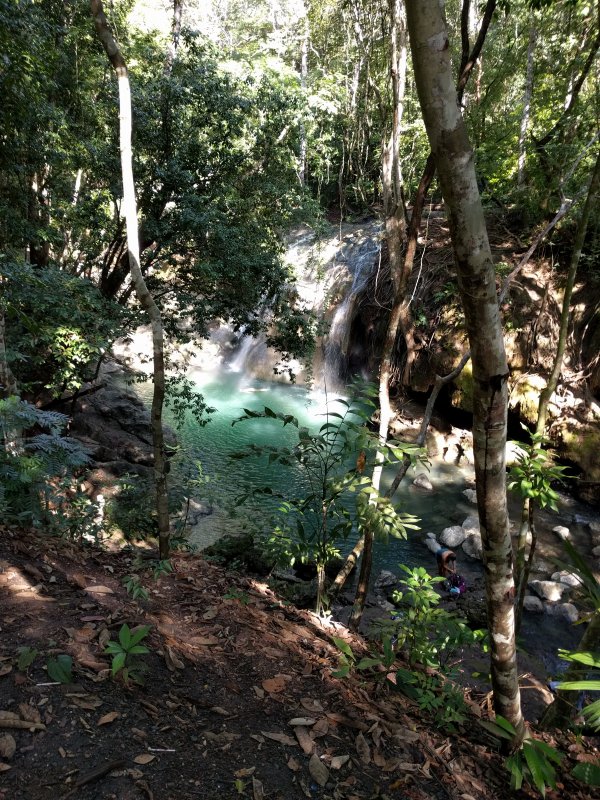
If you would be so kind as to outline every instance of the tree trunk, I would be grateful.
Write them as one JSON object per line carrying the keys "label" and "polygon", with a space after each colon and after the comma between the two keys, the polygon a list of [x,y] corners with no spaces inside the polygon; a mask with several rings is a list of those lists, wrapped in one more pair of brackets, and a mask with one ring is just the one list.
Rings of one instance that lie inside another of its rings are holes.
{"label": "tree trunk", "polygon": [[[18,391],[16,381],[8,363],[6,352],[5,337],[5,311],[3,306],[0,302],[0,398],[4,399],[10,396],[17,395]],[[2,279],[0,279],[0,287],[2,284]]]}
{"label": "tree trunk", "polygon": [[407,0],[407,17],[417,91],[448,214],[460,291],[470,345],[473,368],[473,431],[478,508],[483,542],[487,607],[490,633],[492,682],[495,710],[515,727],[519,741],[525,732],[520,704],[514,628],[514,589],[512,551],[506,500],[505,456],[508,372],[495,281],[495,273],[475,174],[473,153],[460,111],[453,81],[447,28],[439,0]]}
{"label": "tree trunk", "polygon": [[159,553],[161,559],[168,558],[170,527],[169,523],[166,466],[162,420],[165,386],[163,329],[160,311],[147,287],[141,270],[137,213],[132,162],[131,128],[132,122],[131,94],[127,66],[119,47],[112,34],[100,0],[91,0],[91,10],[97,34],[117,75],[119,94],[120,126],[120,146],[123,187],[123,211],[126,227],[129,266],[137,298],[150,319],[153,344],[153,397],[151,413],[157,515],[159,531]]}
{"label": "tree trunk", "polygon": [[526,139],[530,116],[532,93],[533,93],[534,59],[535,48],[537,39],[537,32],[534,22],[536,21],[532,12],[527,55],[526,75],[519,138],[519,152],[517,184],[519,188],[523,187],[525,180],[526,144]]}

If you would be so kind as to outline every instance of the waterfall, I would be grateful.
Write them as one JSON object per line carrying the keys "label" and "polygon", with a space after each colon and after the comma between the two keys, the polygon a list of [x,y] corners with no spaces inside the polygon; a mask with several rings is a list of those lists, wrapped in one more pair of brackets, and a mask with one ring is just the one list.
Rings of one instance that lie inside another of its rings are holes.
{"label": "waterfall", "polygon": [[[342,223],[317,236],[314,231],[305,226],[292,230],[288,236],[285,260],[295,273],[300,301],[311,310],[327,332],[318,338],[314,362],[310,371],[314,385],[334,390],[343,387],[348,373],[352,348],[351,329],[358,301],[374,268],[378,267],[381,248],[381,224],[376,221],[358,224]],[[278,354],[267,347],[265,337],[242,336],[226,363],[231,371],[267,380],[274,380],[273,367],[278,362]],[[293,364],[297,384],[307,382],[302,364]],[[355,342],[354,349],[360,351],[361,343]]]}

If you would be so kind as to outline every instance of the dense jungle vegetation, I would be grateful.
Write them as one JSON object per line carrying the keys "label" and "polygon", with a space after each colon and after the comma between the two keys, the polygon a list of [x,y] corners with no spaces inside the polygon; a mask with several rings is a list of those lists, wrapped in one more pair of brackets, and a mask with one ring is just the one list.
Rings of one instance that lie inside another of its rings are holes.
{"label": "dense jungle vegetation", "polygon": [[[384,706],[386,680],[459,739],[469,710],[446,674],[449,652],[487,642],[494,719],[486,730],[504,743],[512,788],[573,794],[600,785],[600,764],[591,744],[573,770],[560,766],[566,743],[531,735],[521,707],[517,640],[536,544],[536,514],[556,507],[558,484],[570,474],[570,489],[592,504],[598,500],[600,427],[600,1],[592,0],[304,0],[172,0],[90,0],[0,0],[0,534],[8,551],[31,553],[32,530],[77,550],[55,550],[55,565],[97,547],[115,547],[105,514],[85,477],[92,460],[85,442],[68,434],[77,401],[97,389],[113,345],[145,325],[152,331],[151,501],[136,474],[127,477],[137,525],[159,557],[145,573],[109,560],[134,608],[152,603],[144,579],[171,581],[188,569],[172,513],[188,500],[168,471],[176,447],[162,421],[165,405],[208,423],[211,412],[176,355],[179,347],[201,348],[220,324],[241,336],[264,334],[279,354],[279,378],[299,360],[309,364],[328,327],[301,298],[293,269],[284,258],[287,234],[301,224],[318,236],[331,225],[375,219],[381,222],[381,261],[363,297],[361,331],[369,331],[371,385],[349,381],[344,411],[332,410],[318,433],[304,428],[291,414],[244,411],[244,426],[268,419],[297,431],[294,447],[252,447],[236,454],[236,470],[251,456],[302,469],[307,490],[283,501],[281,520],[264,537],[275,563],[312,562],[316,573],[316,611],[321,621],[357,561],[360,571],[348,629],[357,635],[368,594],[374,543],[409,535],[417,520],[393,503],[393,493],[411,465],[426,462],[426,437],[436,399],[452,395],[471,420],[477,499],[485,575],[486,631],[475,631],[439,605],[439,585],[424,570],[407,568],[395,601],[403,611],[366,653],[356,638],[333,637],[341,659],[333,675],[359,692],[362,674]],[[599,730],[598,700],[580,710],[569,700],[575,689],[599,690],[592,671],[600,668],[599,522],[589,522],[593,547],[581,554],[568,542],[564,569],[576,579],[584,632],[579,651],[563,652],[570,668],[540,725],[551,732],[584,723],[586,734]],[[119,616],[117,606],[98,653],[111,655],[110,673],[127,688],[142,681],[138,670],[156,617]],[[330,797],[400,797],[388,787],[331,783],[338,759],[297,733],[314,722],[294,726],[312,781],[303,795]],[[397,441],[390,432],[398,398],[417,396],[428,404],[417,440]],[[69,685],[79,661],[57,648],[47,664],[48,677]],[[508,409],[524,427],[520,452],[507,477],[506,450]],[[244,767],[227,791],[264,798],[262,784]],[[453,258],[423,261],[444,242],[428,235],[439,213]],[[507,508],[507,485],[522,502],[521,528],[512,539]],[[359,762],[386,771],[386,758],[374,756],[364,738],[355,744]],[[349,536],[356,547],[333,581],[325,575]],[[39,650],[25,643],[14,669],[26,676]],[[237,587],[224,598],[247,615],[247,589]],[[174,767],[169,797],[235,796],[185,793]],[[9,773],[13,736],[0,737],[0,761]],[[164,645],[169,670],[185,669],[173,642]],[[452,785],[465,798],[496,791],[490,786]],[[211,577],[190,566],[189,580],[210,593]],[[398,474],[391,490],[381,489],[382,468],[392,465]],[[47,785],[31,795],[2,793],[0,797],[50,797]],[[265,677],[256,696],[281,692]]]}

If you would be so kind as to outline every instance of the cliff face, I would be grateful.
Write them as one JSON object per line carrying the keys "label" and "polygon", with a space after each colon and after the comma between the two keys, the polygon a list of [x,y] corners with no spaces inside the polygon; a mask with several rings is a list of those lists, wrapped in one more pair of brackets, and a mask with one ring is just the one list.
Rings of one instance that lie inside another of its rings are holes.
{"label": "cliff face", "polygon": [[[573,299],[570,335],[559,387],[550,403],[548,431],[560,459],[571,463],[579,476],[578,490],[581,498],[597,504],[600,492],[600,397],[600,281],[589,260],[583,260]],[[561,257],[547,248],[536,254],[512,282],[503,307],[506,349],[511,371],[509,405],[511,411],[525,426],[535,423],[539,398],[554,360],[563,292],[561,265],[569,260],[566,246]],[[399,393],[428,392],[437,374],[447,374],[456,366],[467,347],[466,338],[455,278],[450,238],[443,211],[439,209],[430,212],[415,263],[410,291],[412,314],[418,353],[408,384],[401,385],[401,378],[406,352],[401,335],[397,344],[396,389]],[[380,266],[372,271],[371,278],[358,302],[349,337],[349,351],[356,350],[359,344],[368,356],[368,370],[375,375],[391,300],[391,290],[384,248]],[[526,247],[506,229],[500,219],[490,219],[489,233],[498,274],[498,286],[518,262]],[[456,409],[471,412],[472,374],[468,364],[451,389],[451,403]]]}

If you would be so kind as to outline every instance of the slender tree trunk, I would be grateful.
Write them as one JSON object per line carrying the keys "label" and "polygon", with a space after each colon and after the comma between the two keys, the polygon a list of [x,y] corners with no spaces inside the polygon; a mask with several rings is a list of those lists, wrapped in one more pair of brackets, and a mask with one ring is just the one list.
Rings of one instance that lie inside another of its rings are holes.
{"label": "slender tree trunk", "polygon": [[[304,30],[302,38],[301,47],[300,72],[301,87],[304,93],[307,87],[308,73],[308,56],[310,36],[309,23],[308,15],[306,15],[304,22]],[[307,150],[307,137],[305,124],[302,120],[300,127],[300,142],[299,165],[298,175],[301,184],[304,185],[306,180]]]}
{"label": "slender tree trunk", "polygon": [[536,434],[543,434],[546,426],[547,413],[549,401],[556,389],[563,363],[570,317],[570,304],[577,271],[591,213],[596,201],[596,197],[600,189],[600,152],[599,150],[596,160],[588,192],[574,241],[563,299],[557,349],[552,371],[548,379],[546,387],[541,391],[536,428]]}
{"label": "slender tree trunk", "polygon": [[525,180],[526,146],[526,140],[530,117],[531,107],[531,101],[533,92],[534,60],[535,49],[537,38],[537,31],[535,25],[535,19],[532,12],[530,26],[527,57],[526,75],[519,138],[519,152],[517,184],[519,188],[523,187]]}
{"label": "slender tree trunk", "polygon": [[[0,398],[6,398],[10,396],[17,395],[18,391],[16,381],[8,363],[6,352],[5,337],[5,313],[3,305],[0,302]],[[2,285],[2,279],[0,279],[0,288]]]}
{"label": "slender tree trunk", "polygon": [[[383,154],[382,170],[386,235],[387,240],[391,275],[396,294],[401,290],[399,285],[402,274],[402,251],[406,236],[405,214],[402,193],[402,175],[399,151],[406,81],[407,54],[406,27],[399,0],[390,0],[391,29],[390,36],[390,67],[393,103],[392,114],[392,130],[388,146],[382,148]],[[390,378],[397,330],[397,322],[395,327],[388,325],[388,334],[384,345],[379,374],[379,405],[380,409],[379,446],[372,477],[373,496],[377,495],[380,487],[384,461],[384,449],[392,414],[389,393]],[[374,537],[372,529],[367,529],[363,536],[363,550],[358,584],[349,627],[358,631],[367,595],[373,556]]]}
{"label": "slender tree trunk", "polygon": [[442,193],[447,207],[459,285],[471,350],[474,383],[473,398],[473,431],[478,508],[483,542],[487,608],[490,632],[492,685],[496,712],[512,723],[520,741],[525,731],[520,704],[514,626],[514,589],[512,551],[506,500],[505,457],[508,373],[498,301],[495,286],[495,273],[475,174],[473,153],[459,107],[457,93],[453,83],[447,27],[439,0],[407,0],[407,17],[417,90],[432,151],[435,157]]}
{"label": "slender tree trunk", "polygon": [[137,298],[148,315],[151,324],[153,345],[153,399],[151,413],[157,515],[159,531],[159,553],[162,560],[169,556],[169,537],[170,533],[164,440],[162,417],[165,389],[164,348],[162,321],[160,311],[147,287],[140,266],[139,236],[132,159],[131,129],[132,121],[131,94],[127,66],[119,47],[112,34],[100,0],[91,0],[91,10],[97,34],[117,75],[119,94],[120,124],[120,145],[123,188],[123,210],[126,226],[129,266]]}

